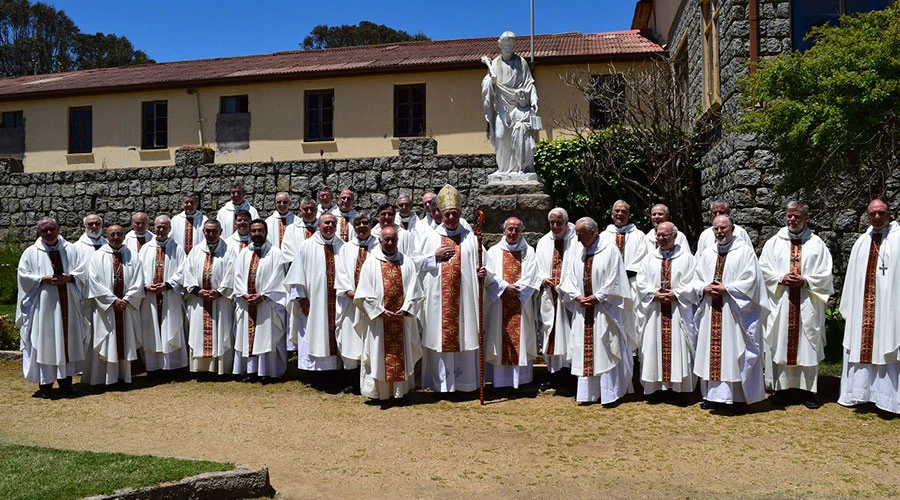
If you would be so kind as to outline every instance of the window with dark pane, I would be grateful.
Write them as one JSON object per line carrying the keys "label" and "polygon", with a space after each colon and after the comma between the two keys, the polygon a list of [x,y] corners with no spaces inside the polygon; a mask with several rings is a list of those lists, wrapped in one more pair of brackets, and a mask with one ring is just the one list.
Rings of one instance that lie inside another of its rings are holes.
{"label": "window with dark pane", "polygon": [[92,152],[92,107],[89,106],[69,108],[69,153],[88,153]]}
{"label": "window with dark pane", "polygon": [[220,113],[223,114],[249,113],[249,103],[247,95],[236,95],[234,96],[222,96],[220,99]]}
{"label": "window with dark pane", "polygon": [[11,111],[2,113],[2,119],[0,119],[0,128],[9,128],[24,127],[24,115],[23,111],[19,110],[20,111]]}
{"label": "window with dark pane", "polygon": [[625,99],[625,83],[624,78],[620,73],[611,75],[595,75],[591,77],[593,89],[592,99],[589,104],[590,120],[591,129],[602,129],[620,122],[621,115],[624,111]]}
{"label": "window with dark pane", "polygon": [[321,141],[329,141],[334,139],[333,123],[334,107],[334,89],[326,89],[324,90],[314,90],[305,92],[305,125],[304,140],[308,142]]}
{"label": "window with dark pane", "polygon": [[142,102],[143,113],[142,126],[142,149],[162,149],[168,147],[167,134],[167,101]]}
{"label": "window with dark pane", "polygon": [[847,14],[851,15],[886,9],[892,0],[792,0],[791,6],[792,22],[792,37],[794,50],[804,51],[812,47],[813,40],[805,38],[814,27],[826,25],[838,25],[841,15]]}
{"label": "window with dark pane", "polygon": [[426,91],[425,84],[416,84],[412,85],[395,85],[394,100],[394,137],[405,137],[424,136],[426,129]]}

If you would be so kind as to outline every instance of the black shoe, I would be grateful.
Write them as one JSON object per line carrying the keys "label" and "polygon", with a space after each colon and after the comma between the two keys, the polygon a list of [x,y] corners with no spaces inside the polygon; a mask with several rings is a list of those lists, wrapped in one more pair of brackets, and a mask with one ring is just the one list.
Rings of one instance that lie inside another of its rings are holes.
{"label": "black shoe", "polygon": [[39,384],[39,390],[34,393],[31,397],[37,398],[44,399],[48,400],[52,398],[52,389],[53,384]]}
{"label": "black shoe", "polygon": [[240,382],[245,383],[254,383],[258,381],[257,375],[253,374],[250,374],[240,380]]}
{"label": "black shoe", "polygon": [[802,400],[801,404],[807,408],[812,410],[820,408],[821,405],[816,401],[814,397],[811,398]]}
{"label": "black shoe", "polygon": [[704,401],[700,404],[700,408],[704,410],[711,410],[716,408],[717,406],[714,402],[708,401]]}
{"label": "black shoe", "polygon": [[539,384],[539,390],[542,392],[552,389],[552,384],[548,381],[546,381]]}
{"label": "black shoe", "polygon": [[651,405],[656,405],[662,403],[664,399],[664,393],[661,391],[656,391],[647,395],[647,403]]}
{"label": "black shoe", "polygon": [[731,404],[731,411],[733,415],[742,415],[746,414],[746,407],[745,403],[741,402],[735,402]]}
{"label": "black shoe", "polygon": [[72,384],[72,377],[66,377],[66,378],[58,380],[60,394],[67,396],[74,396],[78,394],[78,390],[75,389]]}
{"label": "black shoe", "polygon": [[770,403],[774,406],[782,407],[788,405],[788,398],[785,391],[776,391],[769,399]]}

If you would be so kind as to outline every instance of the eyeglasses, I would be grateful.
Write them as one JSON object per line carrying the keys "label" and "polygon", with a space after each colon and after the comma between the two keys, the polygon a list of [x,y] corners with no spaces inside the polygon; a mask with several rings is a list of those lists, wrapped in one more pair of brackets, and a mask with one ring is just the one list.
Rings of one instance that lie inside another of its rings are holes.
{"label": "eyeglasses", "polygon": [[48,227],[39,229],[39,234],[44,234],[54,232],[59,230],[59,226],[55,226],[51,227]]}
{"label": "eyeglasses", "polygon": [[362,219],[364,220],[355,219],[353,223],[354,226],[367,225],[369,225],[369,220],[367,219]]}
{"label": "eyeglasses", "polygon": [[398,203],[399,208],[400,207],[404,207],[411,206],[411,203],[407,202],[405,203]]}
{"label": "eyeglasses", "polygon": [[101,222],[87,222],[86,225],[89,226],[100,226],[101,224]]}

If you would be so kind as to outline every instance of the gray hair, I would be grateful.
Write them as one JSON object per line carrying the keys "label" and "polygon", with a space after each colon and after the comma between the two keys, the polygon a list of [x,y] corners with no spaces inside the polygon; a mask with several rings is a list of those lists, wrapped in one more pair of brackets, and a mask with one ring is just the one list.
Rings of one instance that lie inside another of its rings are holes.
{"label": "gray hair", "polygon": [[83,225],[86,225],[88,217],[93,216],[94,216],[98,217],[100,221],[101,227],[103,226],[103,218],[97,214],[92,213],[85,216],[83,220]]}
{"label": "gray hair", "polygon": [[244,184],[242,180],[234,180],[231,185],[231,189],[239,188],[241,191],[246,192],[245,184]]}
{"label": "gray hair", "polygon": [[164,221],[169,223],[170,224],[171,224],[171,220],[168,215],[158,215],[154,220],[154,225],[158,225],[160,221]]}
{"label": "gray hair", "polygon": [[407,198],[408,199],[411,201],[412,199],[411,195],[407,193],[400,193],[397,197],[397,201],[398,201],[403,198]]}
{"label": "gray hair", "polygon": [[42,216],[39,220],[37,224],[38,229],[47,224],[51,223],[55,225],[57,225],[55,220],[51,217],[47,216]]}
{"label": "gray hair", "polygon": [[792,200],[787,202],[785,206],[785,211],[792,210],[800,210],[804,216],[809,216],[806,208],[800,201]]}
{"label": "gray hair", "polygon": [[616,201],[615,201],[612,207],[615,207],[615,205],[622,204],[624,204],[629,212],[630,214],[630,205],[625,201],[620,199]]}
{"label": "gray hair", "polygon": [[302,205],[307,204],[316,204],[316,202],[312,197],[308,196],[305,196],[301,199],[300,204]]}
{"label": "gray hair", "polygon": [[277,199],[278,196],[283,195],[288,196],[289,199],[290,197],[290,193],[286,191],[281,191],[276,193],[275,198]]}
{"label": "gray hair", "polygon": [[670,210],[667,205],[660,203],[656,204],[651,207],[651,213],[655,208],[660,207],[664,208],[664,213],[668,216],[670,216]]}
{"label": "gray hair", "polygon": [[720,205],[724,205],[726,210],[730,209],[729,203],[723,200],[715,200],[709,203],[710,210],[713,206]]}
{"label": "gray hair", "polygon": [[199,197],[197,193],[192,191],[188,191],[190,192],[187,192],[182,195],[182,199],[186,198],[190,198],[194,200],[195,202],[199,202]]}
{"label": "gray hair", "polygon": [[507,223],[509,220],[514,218],[520,222],[520,227],[523,232],[524,232],[525,228],[525,224],[523,220],[518,217],[514,216],[511,216],[504,220],[504,221],[502,225],[502,230],[506,231],[505,230],[507,226]]}
{"label": "gray hair", "polygon": [[560,216],[566,221],[569,219],[567,211],[564,208],[560,207],[556,207],[552,209],[551,209],[548,214],[548,221],[549,221],[552,215],[556,214]]}
{"label": "gray hair", "polygon": [[593,232],[599,232],[599,227],[597,223],[593,218],[589,217],[581,217],[575,224],[583,224],[585,228]]}

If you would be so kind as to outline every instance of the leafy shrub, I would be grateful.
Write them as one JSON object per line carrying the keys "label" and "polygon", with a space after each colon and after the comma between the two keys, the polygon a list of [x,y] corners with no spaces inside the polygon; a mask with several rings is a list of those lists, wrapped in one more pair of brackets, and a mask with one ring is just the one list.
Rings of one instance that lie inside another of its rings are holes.
{"label": "leafy shrub", "polygon": [[16,274],[19,259],[25,247],[23,245],[7,244],[0,245],[0,304],[15,304],[17,295],[17,287]]}
{"label": "leafy shrub", "polygon": [[14,323],[14,319],[8,315],[0,315],[0,350],[18,350],[20,347],[20,340],[19,333]]}

